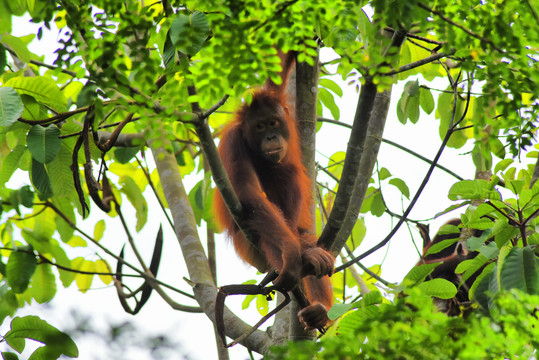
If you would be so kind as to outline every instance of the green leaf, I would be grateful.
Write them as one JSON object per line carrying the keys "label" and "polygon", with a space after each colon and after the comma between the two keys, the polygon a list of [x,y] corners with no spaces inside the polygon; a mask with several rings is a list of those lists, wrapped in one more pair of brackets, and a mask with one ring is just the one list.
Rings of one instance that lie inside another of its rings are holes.
{"label": "green leaf", "polygon": [[364,308],[375,305],[383,303],[383,297],[379,291],[371,291],[364,296],[361,300],[348,304],[334,304],[328,312],[328,317],[333,320],[343,315],[349,311],[356,308]]}
{"label": "green leaf", "polygon": [[59,137],[61,134],[60,129],[55,125],[50,125],[46,127],[43,127],[39,125],[34,125],[29,131],[27,135],[27,140],[28,148],[34,159],[41,163],[48,163],[54,160],[60,149],[62,143]]}
{"label": "green leaf", "polygon": [[430,90],[425,88],[421,87],[419,91],[420,93],[420,105],[424,112],[428,114],[431,114],[434,110],[435,104],[433,96]]}
{"label": "green leaf", "polygon": [[339,120],[340,118],[340,110],[336,103],[335,102],[334,96],[329,91],[324,88],[320,88],[319,91],[319,99],[324,106],[330,111],[334,120]]}
{"label": "green leaf", "polygon": [[339,85],[335,82],[329,78],[321,78],[319,81],[319,85],[335,93],[337,96],[342,97],[343,95],[343,91]]}
{"label": "green leaf", "polygon": [[419,81],[417,80],[413,80],[415,81],[409,81],[405,84],[404,89],[404,91],[408,96],[413,97],[414,97],[418,94],[419,90]]}
{"label": "green leaf", "polygon": [[378,176],[380,180],[385,180],[387,178],[391,177],[391,173],[390,172],[387,168],[383,167],[379,169]]}
{"label": "green leaf", "polygon": [[499,158],[504,160],[505,154],[505,148],[503,144],[498,137],[492,136],[491,135],[488,139],[488,143],[493,154]]}
{"label": "green leaf", "polygon": [[124,147],[126,148],[115,148],[114,151],[114,156],[117,161],[122,164],[128,164],[130,160],[134,158],[136,154],[140,151],[140,148],[136,147],[128,147],[130,148]]}
{"label": "green leaf", "polygon": [[148,209],[148,205],[146,200],[142,194],[140,189],[132,178],[128,176],[122,176],[120,180],[120,184],[122,184],[121,192],[125,194],[130,202],[136,210],[136,217],[137,221],[136,228],[137,232],[143,228],[147,221]]}
{"label": "green leaf", "polygon": [[19,196],[21,205],[22,205],[28,208],[32,208],[33,207],[34,199],[34,193],[29,185],[25,185],[19,189]]}
{"label": "green leaf", "polygon": [[409,199],[410,193],[409,189],[405,182],[402,179],[398,178],[394,178],[389,180],[389,184],[390,184],[398,188],[403,195],[408,199]]}
{"label": "green leaf", "polygon": [[437,253],[441,251],[450,246],[456,242],[460,240],[458,236],[456,238],[443,240],[437,243],[430,246],[424,256]]}
{"label": "green leaf", "polygon": [[174,45],[171,40],[170,35],[170,30],[167,34],[163,49],[163,62],[167,70],[171,69],[171,65],[174,65],[175,62],[174,62],[176,54],[176,50]]}
{"label": "green leaf", "polygon": [[192,56],[201,50],[207,38],[210,34],[210,29],[208,21],[205,14],[199,11],[196,11],[190,15],[180,14],[175,18],[170,28],[170,38],[175,47],[180,51],[191,56]]}
{"label": "green leaf", "polygon": [[1,40],[3,45],[7,46],[9,48],[14,51],[18,59],[19,59],[24,63],[28,63],[31,59],[35,57],[27,48],[27,43],[20,38],[9,34],[3,34]]}
{"label": "green leaf", "polygon": [[32,158],[31,179],[35,189],[39,191],[38,195],[40,199],[44,200],[52,196],[53,194],[51,183],[47,172],[43,164],[39,162]]}
{"label": "green leaf", "polygon": [[22,145],[17,145],[3,160],[1,164],[0,175],[0,186],[4,185],[8,181],[9,181],[14,172],[19,168],[19,163],[23,155],[26,151],[26,147]]}
{"label": "green leaf", "polygon": [[13,88],[9,87],[0,87],[0,126],[7,127],[11,125],[16,122],[23,112],[24,108],[22,101],[19,95]]}
{"label": "green leaf", "polygon": [[97,241],[101,240],[103,236],[104,232],[106,228],[106,224],[104,220],[102,219],[96,223],[96,224],[94,228],[94,239]]}
{"label": "green leaf", "polygon": [[503,171],[510,165],[515,161],[512,159],[504,159],[497,163],[494,168],[494,174],[498,173],[499,171]]}
{"label": "green leaf", "polygon": [[386,209],[385,204],[384,204],[381,192],[377,191],[374,195],[370,209],[371,213],[377,217],[381,217],[384,213]]}
{"label": "green leaf", "polygon": [[20,358],[17,355],[17,354],[10,352],[1,352],[3,360],[17,360]]}
{"label": "green leaf", "polygon": [[419,283],[425,280],[425,279],[441,262],[436,263],[422,264],[412,268],[405,277],[402,282],[403,286],[409,287]]}
{"label": "green leaf", "polygon": [[443,299],[450,299],[454,297],[458,291],[455,285],[451,282],[445,279],[439,278],[426,281],[418,285],[422,292],[430,296],[431,296]]}
{"label": "green leaf", "polygon": [[69,165],[71,164],[72,154],[68,146],[63,142],[57,154],[52,161],[46,164],[46,169],[48,174],[53,174],[50,178],[52,190],[55,196],[67,198],[73,197],[75,193],[75,189],[72,172]]}
{"label": "green leaf", "polygon": [[501,200],[501,195],[497,190],[493,189],[493,185],[485,180],[478,179],[476,180],[465,180],[458,182],[453,185],[449,191],[448,198],[452,200],[473,199],[482,199]]}
{"label": "green leaf", "polygon": [[52,79],[39,76],[34,77],[19,77],[13,78],[6,82],[4,86],[9,86],[15,89],[20,95],[25,94],[32,97],[41,104],[59,113],[67,111],[67,100],[56,84]]}
{"label": "green leaf", "polygon": [[32,277],[31,286],[31,295],[38,303],[42,304],[51,301],[54,297],[56,293],[57,289],[56,283],[56,279],[52,271],[51,265],[47,264],[40,264],[36,269]]}
{"label": "green leaf", "polygon": [[[11,323],[11,330],[6,334],[4,338],[11,347],[20,353],[24,348],[25,339],[31,339],[46,345],[38,350],[33,354],[42,355],[46,354],[46,356],[36,356],[32,355],[29,359],[56,359],[63,355],[73,358],[78,357],[79,353],[76,345],[72,339],[66,334],[60,331],[45,321],[36,316],[28,316],[24,317],[15,317]],[[44,348],[47,350],[39,350]]]}
{"label": "green leaf", "polygon": [[27,246],[28,247],[22,247],[18,250],[13,251],[8,260],[6,267],[6,275],[8,283],[15,293],[23,293],[28,287],[30,279],[34,273],[37,265],[36,258],[31,247]]}
{"label": "green leaf", "polygon": [[[358,218],[352,230],[350,239],[347,241],[347,245],[353,250],[354,250],[360,245],[364,238],[366,234],[366,230],[365,222],[364,218]],[[353,238],[353,243],[352,241]]]}
{"label": "green leaf", "polygon": [[539,269],[536,257],[533,250],[529,247],[522,248],[518,247],[513,247],[505,258],[500,271],[500,285],[501,289],[506,290],[515,288],[523,291],[529,294],[539,294]]}
{"label": "green leaf", "polygon": [[[72,268],[85,272],[90,273],[96,273],[96,264],[92,261],[90,261],[80,257],[78,257],[72,261]],[[93,274],[88,274],[78,273],[75,278],[78,289],[83,293],[86,293],[90,289],[94,276]]]}

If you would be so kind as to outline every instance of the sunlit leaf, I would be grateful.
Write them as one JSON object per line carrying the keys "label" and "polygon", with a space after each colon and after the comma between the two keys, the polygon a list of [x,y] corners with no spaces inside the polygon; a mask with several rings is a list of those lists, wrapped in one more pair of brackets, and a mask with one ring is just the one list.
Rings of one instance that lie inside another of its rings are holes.
{"label": "sunlit leaf", "polygon": [[19,95],[13,88],[7,87],[0,87],[0,127],[5,127],[9,126],[17,121],[22,114],[24,109],[23,104]]}
{"label": "sunlit leaf", "polygon": [[39,76],[33,77],[16,77],[11,79],[5,83],[5,86],[9,86],[15,89],[20,94],[25,94],[32,97],[41,104],[59,113],[67,111],[67,100],[56,84],[52,79]]}

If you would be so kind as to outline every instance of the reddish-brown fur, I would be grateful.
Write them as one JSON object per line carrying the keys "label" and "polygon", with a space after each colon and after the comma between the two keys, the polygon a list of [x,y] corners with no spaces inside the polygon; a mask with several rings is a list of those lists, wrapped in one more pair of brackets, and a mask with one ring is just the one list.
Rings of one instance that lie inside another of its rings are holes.
{"label": "reddish-brown fur", "polygon": [[[218,222],[232,239],[238,256],[262,272],[275,268],[280,273],[274,284],[288,290],[292,289],[302,277],[306,295],[312,305],[299,312],[300,319],[307,328],[315,328],[326,325],[327,311],[332,305],[332,290],[329,278],[333,271],[333,257],[326,251],[316,246],[316,237],[310,233],[314,226],[309,209],[312,203],[311,184],[301,160],[301,153],[295,120],[287,111],[285,94],[286,80],[293,62],[284,60],[283,83],[280,87],[268,82],[265,87],[256,91],[250,104],[243,105],[237,112],[234,119],[223,132],[219,147],[220,155],[233,187],[240,201],[250,229],[254,231],[258,246],[253,246],[235,224],[219,192],[215,193],[214,206]],[[270,156],[282,158],[271,160]],[[270,152],[264,152],[269,146]]]}

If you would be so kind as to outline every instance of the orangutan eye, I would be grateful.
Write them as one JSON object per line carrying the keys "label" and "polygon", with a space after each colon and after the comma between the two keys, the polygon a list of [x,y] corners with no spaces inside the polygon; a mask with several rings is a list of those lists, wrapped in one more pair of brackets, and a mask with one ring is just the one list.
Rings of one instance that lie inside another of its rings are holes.
{"label": "orangutan eye", "polygon": [[260,122],[256,124],[256,130],[260,132],[265,131],[265,125],[261,122]]}

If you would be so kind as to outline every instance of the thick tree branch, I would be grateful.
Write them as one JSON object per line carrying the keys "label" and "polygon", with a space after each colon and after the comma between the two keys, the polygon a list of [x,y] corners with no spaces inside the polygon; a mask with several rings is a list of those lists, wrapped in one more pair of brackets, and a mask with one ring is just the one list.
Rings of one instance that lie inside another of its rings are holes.
{"label": "thick tree branch", "polygon": [[[362,87],[351,132],[339,187],[328,221],[319,239],[319,244],[333,251],[336,256],[350,233],[354,225],[365,194],[372,171],[372,167],[359,171],[364,154],[365,145],[370,121],[382,122],[380,133],[376,138],[381,139],[381,132],[385,124],[389,102],[386,94],[386,101],[377,94],[377,88],[370,77],[366,77]],[[405,39],[406,31],[401,29],[393,34],[391,42],[384,52],[384,56],[389,60],[396,53]],[[373,166],[377,156],[380,139],[372,143],[376,149],[372,148],[374,159],[370,160]],[[372,113],[377,98],[378,108]],[[339,244],[334,244],[338,238]],[[351,202],[353,206],[349,210]]]}
{"label": "thick tree branch", "polygon": [[[168,141],[163,137],[160,141],[162,146],[156,148],[150,145],[160,178],[164,193],[173,217],[175,232],[183,253],[191,281],[195,284],[193,289],[197,300],[205,313],[214,322],[215,316],[214,312],[217,289],[214,283],[207,259],[197,231],[195,218],[174,156],[165,150]],[[229,309],[225,307],[224,320],[227,325],[227,332],[230,337],[237,338],[251,327],[233,314]],[[263,354],[267,348],[267,343],[264,332],[257,330],[241,343],[248,348]],[[209,139],[213,140],[209,133]]]}
{"label": "thick tree branch", "polygon": [[329,249],[332,247],[335,237],[341,228],[344,219],[348,210],[351,195],[356,181],[357,173],[362,155],[370,116],[374,103],[377,91],[377,86],[373,83],[371,78],[365,78],[365,83],[362,85],[350,136],[340,183],[333,207],[331,211],[327,222],[318,241],[319,245]]}

